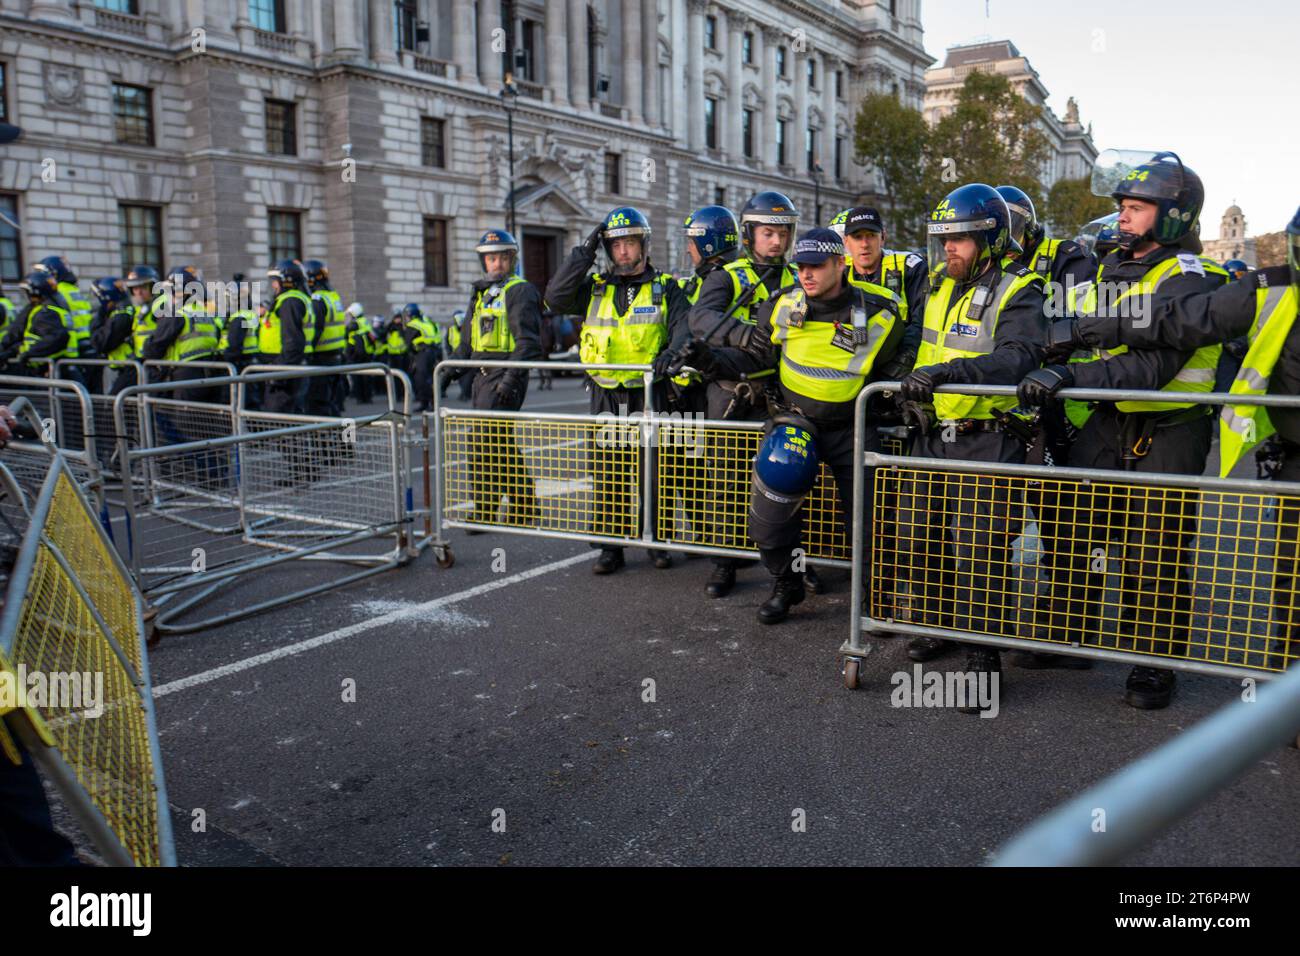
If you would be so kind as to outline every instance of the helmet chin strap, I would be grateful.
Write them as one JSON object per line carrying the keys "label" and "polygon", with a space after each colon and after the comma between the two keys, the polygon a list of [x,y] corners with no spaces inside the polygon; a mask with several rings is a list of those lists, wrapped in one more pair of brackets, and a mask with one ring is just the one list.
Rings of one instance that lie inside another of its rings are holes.
{"label": "helmet chin strap", "polygon": [[1154,233],[1149,228],[1144,234],[1137,234],[1120,230],[1117,234],[1117,244],[1119,248],[1127,252],[1131,252],[1144,242],[1151,241],[1155,241]]}

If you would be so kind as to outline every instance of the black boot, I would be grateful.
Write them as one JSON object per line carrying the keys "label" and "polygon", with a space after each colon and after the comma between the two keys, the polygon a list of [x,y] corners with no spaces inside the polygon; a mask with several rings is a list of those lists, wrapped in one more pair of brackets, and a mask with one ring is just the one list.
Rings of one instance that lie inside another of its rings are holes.
{"label": "black boot", "polygon": [[602,549],[598,558],[592,568],[593,573],[599,575],[608,575],[620,570],[624,565],[624,558],[622,549]]}
{"label": "black boot", "polygon": [[[992,699],[999,700],[995,706],[1000,710],[1000,696],[1002,688],[1000,654],[996,648],[977,646],[969,649],[965,672],[977,674],[975,687],[979,687],[979,675],[984,674],[991,675],[984,680]],[[980,714],[983,709],[980,705],[978,697],[974,700],[967,699],[966,705],[957,707],[958,712],[969,714]],[[997,675],[996,684],[992,675]]]}
{"label": "black boot", "polygon": [[733,589],[736,578],[735,565],[729,562],[719,562],[714,564],[714,569],[706,585],[706,593],[712,598],[721,598],[727,596]]}
{"label": "black boot", "polygon": [[805,589],[801,575],[782,575],[776,579],[771,597],[758,609],[758,621],[763,624],[774,624],[785,620],[791,607],[802,602],[805,597]]}
{"label": "black boot", "polygon": [[671,568],[673,564],[671,556],[667,551],[656,549],[649,549],[648,553],[652,561],[655,568],[662,570]]}
{"label": "black boot", "polygon": [[803,581],[806,592],[816,595],[821,595],[827,593],[829,589],[819,576],[812,565],[807,565],[803,574]]}
{"label": "black boot", "polygon": [[1072,669],[1083,670],[1092,668],[1092,661],[1086,658],[1070,655],[1064,655],[1035,651],[1013,651],[1010,656],[1012,664],[1022,669]]}
{"label": "black boot", "polygon": [[1168,706],[1173,695],[1176,683],[1176,676],[1173,671],[1140,666],[1136,666],[1127,678],[1125,702],[1134,708],[1147,710],[1162,709]]}
{"label": "black boot", "polygon": [[952,642],[947,640],[929,637],[917,637],[910,640],[908,644],[908,657],[914,661],[923,662],[937,658],[949,652],[954,646]]}

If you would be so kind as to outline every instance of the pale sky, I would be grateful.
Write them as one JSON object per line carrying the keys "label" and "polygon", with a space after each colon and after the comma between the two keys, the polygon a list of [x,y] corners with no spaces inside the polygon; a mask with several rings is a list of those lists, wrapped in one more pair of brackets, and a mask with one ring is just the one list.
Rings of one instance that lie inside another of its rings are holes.
{"label": "pale sky", "polygon": [[1235,200],[1244,212],[1250,236],[1282,230],[1300,205],[1300,112],[1295,105],[1300,83],[1297,50],[1300,39],[1299,0],[1183,0],[1156,3],[1133,0],[1088,0],[1066,3],[1055,0],[987,0],[967,0],[921,0],[925,50],[941,64],[947,47],[983,39],[1011,39],[1049,89],[1049,106],[1062,117],[1068,96],[1077,98],[1083,124],[1091,123],[1097,148],[1172,149],[1201,176],[1206,188],[1201,235],[1216,239],[1222,212]]}

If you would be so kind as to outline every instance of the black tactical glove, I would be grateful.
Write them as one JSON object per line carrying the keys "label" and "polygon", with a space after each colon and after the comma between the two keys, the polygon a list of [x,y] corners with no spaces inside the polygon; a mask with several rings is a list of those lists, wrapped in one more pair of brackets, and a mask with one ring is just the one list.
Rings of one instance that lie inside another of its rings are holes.
{"label": "black tactical glove", "polygon": [[911,371],[915,363],[916,353],[910,350],[898,352],[879,369],[879,376],[881,381],[899,381]]}
{"label": "black tactical glove", "polygon": [[1089,349],[1080,334],[1077,322],[1071,319],[1053,321],[1049,329],[1045,353],[1045,361],[1050,364],[1065,361],[1076,351]]}
{"label": "black tactical glove", "polygon": [[1032,371],[1020,384],[1017,391],[1017,397],[1022,405],[1033,407],[1043,407],[1054,403],[1057,392],[1074,385],[1074,374],[1067,365],[1052,365]]}
{"label": "black tactical glove", "polygon": [[913,370],[901,382],[901,394],[906,401],[924,404],[932,401],[935,389],[950,382],[951,372],[946,365],[935,365]]}
{"label": "black tactical glove", "polygon": [[676,356],[674,352],[667,350],[663,350],[655,356],[652,362],[652,366],[655,378],[658,379],[670,378],[675,374],[674,367],[676,360]]}
{"label": "black tactical glove", "polygon": [[586,253],[594,258],[598,249],[605,230],[604,222],[602,221],[589,235],[584,242],[582,247]]}
{"label": "black tactical glove", "polygon": [[683,368],[688,366],[702,373],[708,373],[716,364],[716,360],[712,350],[708,343],[701,339],[692,338],[674,353],[668,374],[675,374]]}
{"label": "black tactical glove", "polygon": [[519,387],[512,378],[505,377],[496,385],[494,397],[494,408],[512,408],[518,404],[520,396]]}
{"label": "black tactical glove", "polygon": [[916,402],[905,401],[900,403],[899,407],[904,424],[916,428],[922,436],[927,435],[931,429],[932,417],[928,408]]}

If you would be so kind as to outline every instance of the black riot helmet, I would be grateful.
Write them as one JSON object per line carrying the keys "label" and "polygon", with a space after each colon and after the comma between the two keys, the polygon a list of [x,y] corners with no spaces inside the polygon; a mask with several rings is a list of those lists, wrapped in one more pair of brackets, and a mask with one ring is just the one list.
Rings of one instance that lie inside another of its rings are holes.
{"label": "black riot helmet", "polygon": [[1010,232],[1013,239],[1025,250],[1034,250],[1041,241],[1045,230],[1038,220],[1032,199],[1022,190],[1016,186],[1004,185],[996,187],[1006,204],[1011,217]]}
{"label": "black riot helmet", "polygon": [[1157,205],[1157,216],[1154,226],[1141,236],[1119,231],[1119,247],[1129,251],[1147,240],[1166,246],[1179,245],[1189,234],[1193,234],[1204,202],[1204,187],[1198,175],[1183,163],[1176,153],[1160,151],[1149,161],[1131,170],[1116,185],[1111,197],[1118,203],[1127,198],[1143,200]]}
{"label": "black riot helmet", "polygon": [[[789,254],[793,246],[798,227],[799,215],[797,208],[787,195],[774,191],[765,191],[757,194],[748,201],[741,211],[740,222],[742,243],[747,257],[755,263],[780,265]],[[757,256],[754,250],[755,229],[761,225],[781,226],[790,231],[784,254],[772,261]]]}

